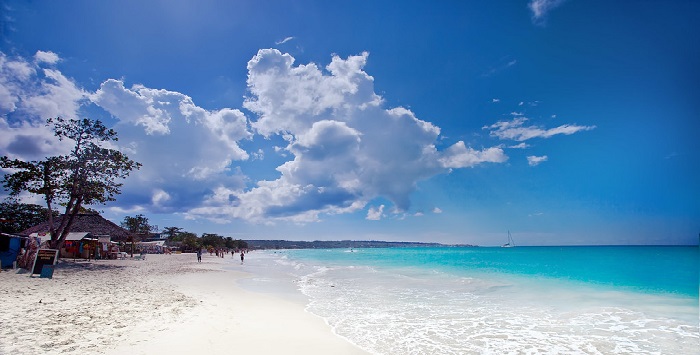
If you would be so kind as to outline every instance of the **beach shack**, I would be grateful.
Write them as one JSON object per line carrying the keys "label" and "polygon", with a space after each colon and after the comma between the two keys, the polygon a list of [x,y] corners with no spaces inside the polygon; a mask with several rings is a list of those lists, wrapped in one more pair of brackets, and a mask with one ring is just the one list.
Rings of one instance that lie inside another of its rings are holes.
{"label": "beach shack", "polygon": [[[87,258],[107,258],[114,255],[119,250],[115,250],[118,243],[125,243],[131,234],[130,232],[114,223],[104,218],[97,213],[86,213],[76,215],[70,232],[66,239],[63,247],[60,253],[60,257]],[[49,238],[49,224],[48,221],[32,227],[19,234],[34,235],[41,236],[44,241]],[[54,219],[54,226],[58,226],[61,222],[63,215]]]}
{"label": "beach shack", "polygon": [[91,259],[103,259],[110,258],[110,253],[114,253],[114,244],[109,236],[94,236],[90,233],[80,232],[71,232],[67,236],[63,246],[60,250],[60,257],[67,257]]}

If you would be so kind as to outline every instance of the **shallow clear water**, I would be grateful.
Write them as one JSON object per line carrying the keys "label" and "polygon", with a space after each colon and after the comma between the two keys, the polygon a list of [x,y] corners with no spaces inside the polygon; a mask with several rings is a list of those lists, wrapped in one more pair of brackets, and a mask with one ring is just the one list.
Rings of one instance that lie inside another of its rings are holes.
{"label": "shallow clear water", "polygon": [[599,354],[626,353],[697,354],[700,350],[698,303],[698,248],[693,247],[519,247],[515,248],[416,248],[305,250],[258,253],[253,257],[268,265],[261,269],[268,275],[249,281],[263,286],[265,280],[287,280],[309,298],[308,311],[323,317],[337,333],[374,354],[441,354],[566,353]]}

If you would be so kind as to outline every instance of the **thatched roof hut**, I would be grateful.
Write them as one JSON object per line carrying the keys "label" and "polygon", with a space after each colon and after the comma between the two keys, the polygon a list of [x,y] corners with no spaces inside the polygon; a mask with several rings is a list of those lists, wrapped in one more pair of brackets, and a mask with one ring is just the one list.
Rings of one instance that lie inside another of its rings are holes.
{"label": "thatched roof hut", "polygon": [[[131,233],[127,230],[95,213],[76,214],[70,232],[80,232],[89,233],[95,236],[110,236],[113,241],[125,241]],[[47,221],[40,224],[36,225],[21,232],[22,235],[29,235],[33,233],[47,233],[49,230],[49,223]],[[58,226],[64,216],[60,216],[54,219],[54,226]]]}

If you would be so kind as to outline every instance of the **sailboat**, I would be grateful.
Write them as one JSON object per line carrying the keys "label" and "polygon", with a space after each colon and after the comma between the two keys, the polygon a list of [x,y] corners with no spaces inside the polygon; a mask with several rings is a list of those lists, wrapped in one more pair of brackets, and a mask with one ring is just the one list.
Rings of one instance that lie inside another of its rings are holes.
{"label": "sailboat", "polygon": [[510,231],[508,231],[508,241],[507,243],[500,246],[506,248],[515,247],[515,245],[511,235]]}

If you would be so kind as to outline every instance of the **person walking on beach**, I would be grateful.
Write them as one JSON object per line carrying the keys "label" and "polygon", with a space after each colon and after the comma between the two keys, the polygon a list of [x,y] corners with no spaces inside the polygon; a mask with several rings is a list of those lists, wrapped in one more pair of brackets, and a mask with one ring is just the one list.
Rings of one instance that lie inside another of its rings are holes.
{"label": "person walking on beach", "polygon": [[244,262],[244,252],[241,250],[240,256],[241,260],[241,264],[245,263]]}
{"label": "person walking on beach", "polygon": [[202,263],[201,262],[202,252],[201,248],[197,250],[197,258],[198,262]]}

